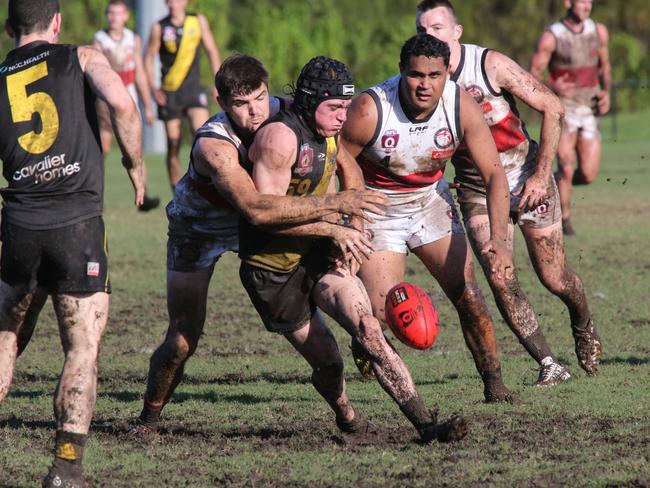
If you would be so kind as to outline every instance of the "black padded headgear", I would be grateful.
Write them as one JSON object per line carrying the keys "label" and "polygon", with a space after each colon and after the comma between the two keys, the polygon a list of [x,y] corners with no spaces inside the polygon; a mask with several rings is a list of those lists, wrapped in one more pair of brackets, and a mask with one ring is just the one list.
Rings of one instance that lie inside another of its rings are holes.
{"label": "black padded headgear", "polygon": [[302,69],[296,84],[293,107],[309,124],[315,127],[315,121],[314,117],[316,109],[322,101],[330,99],[350,99],[354,96],[355,88],[352,75],[345,64],[337,60],[323,56],[319,56],[311,59]]}

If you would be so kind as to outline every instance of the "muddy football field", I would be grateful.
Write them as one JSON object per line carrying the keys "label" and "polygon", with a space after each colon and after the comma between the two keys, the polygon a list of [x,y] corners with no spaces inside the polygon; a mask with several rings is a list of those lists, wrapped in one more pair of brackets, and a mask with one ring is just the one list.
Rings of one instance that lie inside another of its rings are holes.
{"label": "muddy football field", "polygon": [[[441,329],[437,343],[428,351],[415,351],[397,343],[427,404],[445,417],[457,411],[470,418],[471,434],[457,445],[420,445],[414,431],[376,382],[363,382],[352,363],[347,335],[331,323],[345,359],[349,395],[360,412],[382,428],[374,435],[355,439],[339,434],[332,414],[310,384],[310,370],[282,338],[265,332],[239,283],[237,256],[227,255],[217,266],[211,287],[205,332],[195,356],[187,364],[185,378],[163,413],[160,433],[146,438],[130,438],[126,431],[141,409],[149,358],[166,331],[165,277],[166,221],[163,208],[144,215],[132,208],[131,188],[115,153],[107,160],[106,221],[109,237],[113,291],[109,323],[103,342],[97,404],[85,457],[87,474],[96,487],[312,486],[316,487],[451,486],[568,486],[647,487],[650,481],[650,133],[647,112],[620,117],[618,139],[613,141],[606,120],[602,169],[595,184],[575,190],[573,213],[577,235],[566,241],[569,264],[582,276],[604,349],[600,372],[588,378],[577,365],[566,308],[540,285],[525,255],[523,241],[517,237],[517,263],[521,281],[555,353],[574,376],[569,384],[548,388],[536,388],[537,368],[500,318],[485,282],[480,280],[496,325],[504,376],[508,386],[523,402],[522,406],[483,404],[482,385],[462,338],[456,314],[418,260],[408,258],[407,279],[428,289],[440,313]],[[54,438],[52,399],[63,358],[54,315],[48,302],[29,347],[19,359],[10,395],[0,406],[0,487],[36,487],[50,462]],[[161,156],[148,158],[151,193],[170,200]]]}

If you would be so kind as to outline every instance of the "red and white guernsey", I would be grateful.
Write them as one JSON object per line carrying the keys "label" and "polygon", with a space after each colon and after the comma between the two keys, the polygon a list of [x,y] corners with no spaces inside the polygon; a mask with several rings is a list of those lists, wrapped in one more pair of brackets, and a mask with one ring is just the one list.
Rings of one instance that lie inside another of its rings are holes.
{"label": "red and white guernsey", "polygon": [[135,34],[130,29],[124,28],[121,40],[114,40],[104,29],[97,32],[94,37],[94,41],[101,46],[101,51],[108,59],[111,66],[119,75],[137,105],[137,94],[135,86],[135,82],[136,54]]}
{"label": "red and white guernsey", "polygon": [[[469,44],[462,44],[460,62],[450,78],[475,99],[481,108],[494,140],[511,189],[518,188],[536,167],[537,143],[531,139],[519,115],[514,98],[508,91],[498,91],[490,84],[485,67],[485,61],[489,49]],[[474,165],[468,147],[463,142],[453,157],[452,162],[455,166],[457,182],[484,192],[485,185]]]}
{"label": "red and white guernsey", "polygon": [[460,91],[457,85],[450,81],[446,82],[439,102],[429,117],[423,120],[413,120],[403,108],[399,93],[399,86],[401,75],[397,75],[366,91],[375,101],[378,115],[378,121],[373,138],[363,150],[358,158],[367,185],[376,189],[396,191],[409,191],[419,189],[433,184],[442,178],[446,162],[452,155],[460,143],[461,138],[460,119]]}
{"label": "red and white guernsey", "polygon": [[599,60],[598,51],[602,45],[597,29],[596,23],[591,19],[586,19],[583,24],[582,32],[574,32],[561,21],[553,23],[549,28],[556,40],[556,48],[549,63],[550,79],[554,81],[560,77],[568,75],[568,81],[576,82],[577,88],[570,97],[561,99],[564,103],[568,102],[578,105],[592,106],[594,96],[600,91],[599,70]]}

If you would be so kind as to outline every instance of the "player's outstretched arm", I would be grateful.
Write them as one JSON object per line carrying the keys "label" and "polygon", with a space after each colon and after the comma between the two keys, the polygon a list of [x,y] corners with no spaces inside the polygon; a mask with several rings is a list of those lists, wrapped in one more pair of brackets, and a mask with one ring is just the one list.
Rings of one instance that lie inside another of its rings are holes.
{"label": "player's outstretched arm", "polygon": [[557,150],[564,114],[564,108],[558,97],[546,86],[526,71],[514,61],[501,53],[491,50],[486,57],[486,68],[488,76],[493,84],[517,97],[530,107],[542,114],[541,136],[536,169],[533,175],[528,178],[520,192],[521,198],[519,207],[523,209],[536,207],[543,203],[547,196],[548,181],[551,176],[552,166]]}
{"label": "player's outstretched arm", "polygon": [[143,174],[142,138],[142,124],[135,104],[117,73],[113,70],[105,56],[90,46],[83,46],[78,48],[79,61],[91,88],[97,96],[107,103],[110,113],[112,125],[122,154],[122,163],[126,169],[135,191],[135,205],[142,205],[146,183]]}
{"label": "player's outstretched arm", "polygon": [[496,273],[499,278],[504,276],[508,277],[512,276],[513,268],[513,258],[505,243],[507,238],[509,211],[509,187],[492,135],[484,119],[481,109],[471,96],[461,90],[460,111],[462,133],[477,169],[486,185],[487,195],[487,203],[490,225],[490,240],[483,246],[481,253],[490,256],[492,271]]}
{"label": "player's outstretched arm", "polygon": [[240,165],[238,153],[231,143],[217,139],[204,137],[195,144],[192,155],[194,163],[202,173],[210,176],[213,183],[221,195],[225,197],[248,221],[257,226],[300,223],[313,220],[329,214],[344,214],[364,215],[363,210],[379,211],[383,197],[375,192],[351,190],[332,195],[317,197],[310,196],[306,198],[265,194],[258,192],[250,176]]}

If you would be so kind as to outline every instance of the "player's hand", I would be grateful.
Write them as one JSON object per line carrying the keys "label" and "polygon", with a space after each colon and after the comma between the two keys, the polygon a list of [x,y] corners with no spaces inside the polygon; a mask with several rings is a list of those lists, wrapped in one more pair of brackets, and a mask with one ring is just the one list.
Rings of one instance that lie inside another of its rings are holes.
{"label": "player's hand", "polygon": [[333,227],[331,236],[337,246],[343,255],[346,262],[357,261],[360,265],[363,261],[363,258],[369,258],[372,252],[373,247],[371,242],[364,233],[351,227],[338,225]]}
{"label": "player's hand", "polygon": [[498,280],[508,279],[512,279],[514,272],[514,266],[513,255],[503,240],[489,239],[483,246],[481,250],[481,255],[486,255],[489,261],[491,273],[495,275]]}
{"label": "player's hand", "polygon": [[141,161],[139,165],[135,165],[126,163],[124,158],[122,158],[122,163],[126,170],[135,192],[135,205],[139,207],[143,203],[145,194],[146,182],[143,171],[144,165],[144,161]]}
{"label": "player's hand", "polygon": [[335,198],[337,198],[340,213],[348,215],[362,218],[370,222],[375,222],[366,212],[371,212],[380,215],[385,215],[385,208],[389,203],[388,198],[382,193],[371,190],[358,190],[354,189],[342,191],[336,194]]}
{"label": "player's hand", "polygon": [[597,95],[597,103],[598,115],[604,115],[608,113],[610,109],[610,96],[609,92],[602,90]]}
{"label": "player's hand", "polygon": [[154,89],[153,91],[153,95],[156,102],[159,106],[165,106],[167,102],[167,98],[166,95],[163,90],[159,89]]}
{"label": "player's hand", "polygon": [[570,73],[566,73],[561,76],[555,80],[554,85],[554,91],[562,97],[570,97],[575,91],[577,87],[576,83],[572,79]]}
{"label": "player's hand", "polygon": [[145,121],[148,126],[152,126],[154,122],[154,117],[153,112],[151,107],[148,103],[145,109]]}
{"label": "player's hand", "polygon": [[543,203],[548,199],[547,191],[548,185],[548,180],[536,174],[533,174],[527,179],[522,187],[513,193],[513,195],[520,197],[518,208],[521,211],[531,210],[537,207]]}

